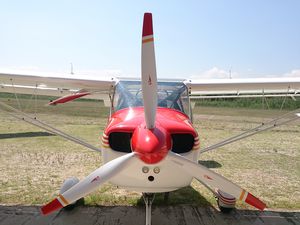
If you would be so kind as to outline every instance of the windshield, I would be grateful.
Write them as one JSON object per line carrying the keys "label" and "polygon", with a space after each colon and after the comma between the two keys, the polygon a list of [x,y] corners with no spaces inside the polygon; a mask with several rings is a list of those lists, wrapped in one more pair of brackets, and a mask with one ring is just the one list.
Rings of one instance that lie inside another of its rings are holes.
{"label": "windshield", "polygon": [[[158,107],[171,108],[182,112],[189,115],[189,106],[188,91],[186,85],[182,82],[158,82],[157,89]],[[141,81],[120,81],[116,86],[113,102],[113,111],[117,111],[124,108],[132,107],[143,106],[142,92],[141,87]]]}

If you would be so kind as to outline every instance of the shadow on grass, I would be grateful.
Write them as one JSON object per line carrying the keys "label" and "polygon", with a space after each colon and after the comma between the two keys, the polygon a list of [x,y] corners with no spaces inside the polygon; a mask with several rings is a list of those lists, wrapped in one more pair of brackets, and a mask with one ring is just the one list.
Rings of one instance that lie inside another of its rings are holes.
{"label": "shadow on grass", "polygon": [[[175,191],[163,193],[159,193],[155,194],[155,198],[153,202],[153,206],[161,206],[165,205],[167,206],[180,205],[185,204],[183,205],[204,206],[211,206],[211,205],[200,193],[190,186],[188,186]],[[137,206],[145,205],[144,204],[144,200],[142,195],[141,197],[137,202]],[[167,200],[166,197],[166,193],[167,195]]]}
{"label": "shadow on grass", "polygon": [[219,163],[213,160],[198,160],[198,164],[200,164],[208,168],[219,168],[223,166]]}
{"label": "shadow on grass", "polygon": [[54,136],[56,135],[46,132],[24,132],[20,133],[8,133],[0,134],[0,139],[4,139],[17,138],[36,137],[41,137],[50,136]]}

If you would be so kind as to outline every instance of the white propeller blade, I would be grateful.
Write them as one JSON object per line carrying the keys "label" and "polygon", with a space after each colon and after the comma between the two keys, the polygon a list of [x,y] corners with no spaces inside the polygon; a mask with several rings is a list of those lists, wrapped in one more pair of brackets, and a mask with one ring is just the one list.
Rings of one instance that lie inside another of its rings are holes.
{"label": "white propeller blade", "polygon": [[263,210],[267,205],[251,194],[222,176],[205,167],[194,162],[181,156],[181,155],[170,152],[167,159],[173,162],[179,166],[199,181],[205,185],[215,188],[219,189],[235,197],[235,198],[245,202],[261,210]]}
{"label": "white propeller blade", "polygon": [[142,60],[141,64],[142,70],[142,88],[144,107],[146,126],[149,130],[155,127],[155,122],[157,103],[157,82],[156,67],[155,60],[154,43],[153,34],[152,17],[152,13],[145,13],[144,16],[143,28],[142,43]]}
{"label": "white propeller blade", "polygon": [[102,184],[110,179],[118,173],[129,163],[134,159],[135,153],[130,153],[125,155],[111,161],[100,167],[78,183],[68,190],[49,203],[42,207],[41,212],[46,215],[67,205],[74,202],[90,193],[96,189]]}

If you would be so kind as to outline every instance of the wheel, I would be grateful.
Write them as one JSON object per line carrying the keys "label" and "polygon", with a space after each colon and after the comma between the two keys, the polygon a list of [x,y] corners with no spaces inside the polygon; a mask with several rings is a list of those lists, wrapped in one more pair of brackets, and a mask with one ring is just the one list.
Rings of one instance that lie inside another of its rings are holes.
{"label": "wheel", "polygon": [[227,214],[231,212],[235,207],[236,201],[235,197],[232,196],[227,193],[224,192],[218,189],[216,198],[218,206],[221,212]]}
{"label": "wheel", "polygon": [[225,214],[228,214],[235,208],[231,208],[223,207],[219,205],[218,206],[221,212]]}
{"label": "wheel", "polygon": [[[75,177],[69,177],[71,178],[67,178],[63,183],[60,189],[59,193],[62,194],[68,190],[72,187],[79,182],[79,179]],[[82,198],[80,199],[75,202],[71,203],[63,208],[66,210],[71,210],[80,205],[83,205],[84,203],[84,198]]]}

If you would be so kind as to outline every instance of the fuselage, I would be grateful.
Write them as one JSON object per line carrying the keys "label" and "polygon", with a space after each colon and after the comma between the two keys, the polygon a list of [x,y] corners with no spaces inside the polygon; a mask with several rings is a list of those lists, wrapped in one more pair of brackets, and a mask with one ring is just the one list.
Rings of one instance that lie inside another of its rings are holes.
{"label": "fuselage", "polygon": [[199,137],[189,117],[184,111],[188,107],[184,107],[182,101],[186,101],[186,88],[183,83],[158,83],[165,90],[158,90],[158,92],[162,91],[163,94],[158,101],[158,106],[156,110],[156,115],[155,128],[150,130],[146,128],[143,105],[139,98],[139,92],[138,83],[134,82],[130,82],[116,88],[114,95],[118,100],[114,99],[112,107],[112,113],[109,119],[108,124],[103,133],[102,140],[103,151],[102,151],[104,163],[105,163],[133,151],[137,153],[138,158],[110,181],[112,183],[123,188],[144,192],[163,192],[175,190],[189,185],[192,179],[190,175],[183,171],[178,171],[175,166],[164,159],[170,151],[180,154],[196,162],[199,154]]}

